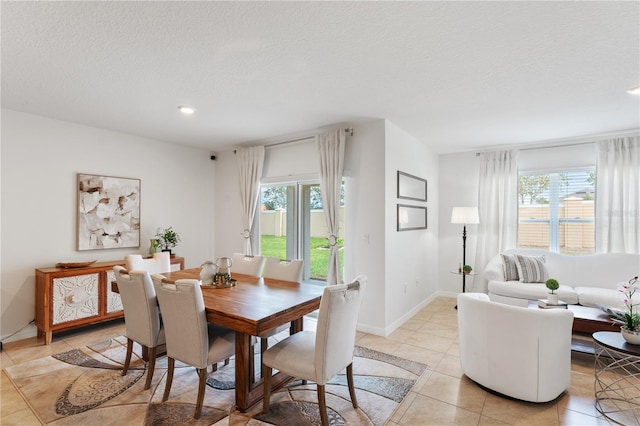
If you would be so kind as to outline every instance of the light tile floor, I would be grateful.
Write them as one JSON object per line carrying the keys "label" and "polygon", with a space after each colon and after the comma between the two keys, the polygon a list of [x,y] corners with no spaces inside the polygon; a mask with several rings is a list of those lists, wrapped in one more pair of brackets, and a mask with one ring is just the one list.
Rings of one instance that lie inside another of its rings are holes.
{"label": "light tile floor", "polygon": [[[358,332],[357,341],[358,345],[428,364],[429,368],[388,422],[388,426],[443,425],[598,425],[611,424],[594,409],[594,356],[573,353],[572,358],[572,379],[570,388],[554,402],[535,404],[512,400],[489,393],[464,376],[460,368],[458,346],[455,298],[438,297],[387,338]],[[0,400],[0,425],[36,425],[40,423],[3,371],[6,367],[84,346],[94,341],[124,334],[124,326],[121,320],[103,325],[55,335],[51,345],[44,347],[42,339],[33,338],[6,344],[0,358],[2,369]]]}

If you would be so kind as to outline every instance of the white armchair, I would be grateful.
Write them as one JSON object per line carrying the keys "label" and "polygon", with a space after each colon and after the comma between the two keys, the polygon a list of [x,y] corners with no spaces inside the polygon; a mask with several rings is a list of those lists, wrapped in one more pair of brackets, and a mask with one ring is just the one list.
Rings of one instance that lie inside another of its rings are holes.
{"label": "white armchair", "polygon": [[570,385],[571,363],[571,338],[573,318],[573,312],[566,309],[532,309],[507,305],[491,301],[485,293],[461,293],[457,297],[460,360],[463,373],[477,383],[496,392],[518,399],[531,402],[548,402],[559,396]]}

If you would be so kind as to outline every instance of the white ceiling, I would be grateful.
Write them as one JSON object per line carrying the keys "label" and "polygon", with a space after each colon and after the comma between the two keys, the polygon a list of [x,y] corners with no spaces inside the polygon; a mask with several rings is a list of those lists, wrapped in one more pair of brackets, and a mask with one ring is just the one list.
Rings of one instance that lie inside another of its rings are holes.
{"label": "white ceiling", "polygon": [[[441,153],[521,144],[640,129],[640,98],[625,91],[640,84],[640,1],[569,2],[133,2],[1,2],[2,107],[180,144],[202,147],[213,152],[252,141],[271,139],[342,123],[356,124],[384,117]],[[177,112],[177,104],[192,104],[198,111],[190,117]]]}

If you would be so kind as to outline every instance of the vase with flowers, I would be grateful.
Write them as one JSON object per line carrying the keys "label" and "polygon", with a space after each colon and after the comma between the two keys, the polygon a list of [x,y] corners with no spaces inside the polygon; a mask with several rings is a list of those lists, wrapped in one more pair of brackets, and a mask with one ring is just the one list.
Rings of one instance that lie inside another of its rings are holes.
{"label": "vase with flowers", "polygon": [[638,275],[625,283],[621,283],[618,287],[623,299],[625,310],[621,312],[613,312],[613,319],[621,324],[621,334],[626,341],[631,344],[640,345],[640,300],[633,298],[634,294],[640,289],[640,284],[638,281]]}

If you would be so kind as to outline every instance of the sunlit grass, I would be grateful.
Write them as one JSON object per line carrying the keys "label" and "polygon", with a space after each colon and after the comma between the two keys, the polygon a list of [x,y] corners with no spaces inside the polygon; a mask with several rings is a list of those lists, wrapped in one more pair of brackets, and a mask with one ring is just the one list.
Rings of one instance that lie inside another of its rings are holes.
{"label": "sunlit grass", "polygon": [[[329,256],[329,246],[326,238],[312,237],[310,243],[310,271],[311,279],[322,280],[326,281],[327,273],[327,268]],[[286,259],[286,236],[281,237],[269,235],[261,235],[261,255],[267,257],[273,257],[282,259]],[[344,250],[339,250],[341,274],[343,270]],[[342,239],[338,241],[340,247],[343,247],[344,243]]]}

